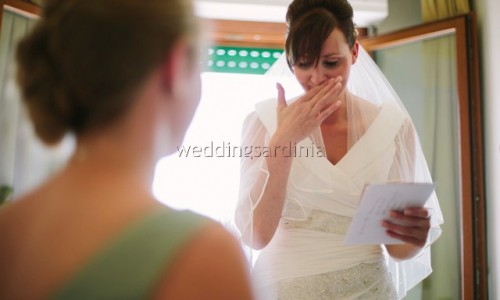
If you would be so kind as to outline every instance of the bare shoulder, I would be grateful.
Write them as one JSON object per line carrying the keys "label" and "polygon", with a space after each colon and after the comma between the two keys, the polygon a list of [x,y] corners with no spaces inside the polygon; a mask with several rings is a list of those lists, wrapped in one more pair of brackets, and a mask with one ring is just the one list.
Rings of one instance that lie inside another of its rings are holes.
{"label": "bare shoulder", "polygon": [[[24,258],[25,254],[34,248],[30,247],[20,247],[20,245],[25,245],[25,241],[34,237],[29,231],[32,228],[31,221],[34,215],[30,207],[31,198],[26,196],[4,203],[0,208],[0,264],[3,268],[0,268],[0,299],[16,299],[20,289],[16,288],[19,286],[17,278],[21,278],[25,280],[30,280],[32,274],[31,269],[22,267],[24,261],[20,257]],[[36,289],[40,282],[36,282],[27,289],[21,291],[30,291]],[[37,249],[35,254],[40,255],[40,251]]]}
{"label": "bare shoulder", "polygon": [[233,236],[218,223],[210,221],[188,244],[177,257],[174,264],[167,269],[160,280],[154,294],[155,299],[254,299],[250,279],[249,267],[240,245]]}
{"label": "bare shoulder", "polygon": [[25,223],[27,217],[29,217],[32,210],[30,208],[33,201],[33,197],[32,193],[13,200],[9,201],[0,206],[0,229],[4,229],[0,231],[0,233],[6,233],[3,231],[10,231],[15,225],[18,229],[21,223]]}
{"label": "bare shoulder", "polygon": [[14,227],[12,223],[19,218],[16,218],[17,210],[17,203],[15,202],[10,201],[5,203],[1,206],[0,207],[0,239],[3,241],[10,240],[6,238],[5,239],[5,235],[9,233],[10,229]]}

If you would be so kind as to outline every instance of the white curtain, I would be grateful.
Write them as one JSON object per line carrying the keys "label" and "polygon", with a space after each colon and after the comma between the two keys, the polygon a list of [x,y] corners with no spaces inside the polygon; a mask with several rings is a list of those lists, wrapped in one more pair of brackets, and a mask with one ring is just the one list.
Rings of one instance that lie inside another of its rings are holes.
{"label": "white curtain", "polygon": [[18,196],[39,184],[64,164],[73,146],[70,137],[58,147],[46,148],[35,136],[31,124],[23,107],[15,81],[15,70],[14,59],[17,42],[26,34],[36,21],[4,10],[0,35],[0,186],[6,185],[14,188],[14,196]]}
{"label": "white curtain", "polygon": [[461,271],[460,260],[460,180],[458,114],[458,104],[456,74],[456,62],[455,39],[453,35],[446,36],[377,51],[376,58],[377,62],[401,98],[412,117],[419,135],[425,156],[432,176],[437,185],[436,191],[444,217],[443,232],[441,236],[432,246],[432,262],[433,272],[421,285],[410,292],[405,299],[460,299],[460,275]]}

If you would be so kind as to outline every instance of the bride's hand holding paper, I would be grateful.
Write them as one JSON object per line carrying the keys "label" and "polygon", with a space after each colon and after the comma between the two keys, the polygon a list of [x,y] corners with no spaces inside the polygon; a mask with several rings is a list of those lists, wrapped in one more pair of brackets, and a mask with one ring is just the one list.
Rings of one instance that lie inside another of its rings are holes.
{"label": "bride's hand holding paper", "polygon": [[430,221],[430,214],[429,209],[422,207],[409,207],[402,211],[392,210],[389,215],[390,215],[391,219],[382,221],[381,225],[386,229],[386,233],[391,237],[414,245],[420,247],[424,246],[427,240],[429,230],[431,226]]}

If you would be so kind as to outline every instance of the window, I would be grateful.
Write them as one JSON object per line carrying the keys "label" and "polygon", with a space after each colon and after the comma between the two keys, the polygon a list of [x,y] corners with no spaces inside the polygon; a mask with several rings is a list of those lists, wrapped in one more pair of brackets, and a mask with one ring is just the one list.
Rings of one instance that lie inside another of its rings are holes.
{"label": "window", "polygon": [[[189,209],[215,219],[231,227],[234,210],[238,199],[240,152],[233,150],[240,145],[240,137],[242,125],[246,115],[252,111],[257,102],[276,96],[275,84],[278,79],[267,76],[251,74],[240,74],[217,72],[204,72],[202,76],[202,96],[199,107],[187,132],[183,145],[178,152],[161,160],[157,165],[153,189],[155,196],[161,201],[174,208],[181,209]],[[286,80],[280,80],[284,87],[289,98],[301,92],[300,86],[296,84],[293,77]]]}

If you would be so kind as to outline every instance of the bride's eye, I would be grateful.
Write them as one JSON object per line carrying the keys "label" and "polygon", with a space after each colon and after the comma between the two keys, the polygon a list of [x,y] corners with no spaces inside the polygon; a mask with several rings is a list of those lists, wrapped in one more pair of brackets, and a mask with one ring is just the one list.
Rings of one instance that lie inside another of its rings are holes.
{"label": "bride's eye", "polygon": [[337,60],[333,60],[329,61],[325,61],[324,60],[323,65],[328,68],[332,68],[336,67],[339,63],[339,61]]}
{"label": "bride's eye", "polygon": [[297,67],[301,69],[308,69],[312,64],[310,62],[306,61],[297,61],[295,65]]}

